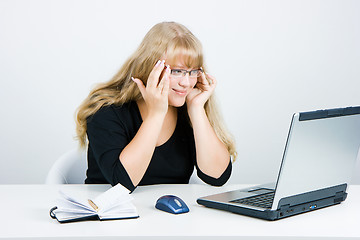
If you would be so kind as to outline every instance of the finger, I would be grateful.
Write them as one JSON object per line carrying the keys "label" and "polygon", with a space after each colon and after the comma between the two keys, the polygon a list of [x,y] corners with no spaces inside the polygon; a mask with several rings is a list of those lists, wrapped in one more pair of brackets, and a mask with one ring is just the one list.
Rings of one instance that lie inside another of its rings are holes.
{"label": "finger", "polygon": [[209,82],[206,78],[205,74],[203,73],[198,79],[197,83],[196,83],[195,87],[203,91],[205,91],[208,87],[209,89],[210,84],[209,86]]}
{"label": "finger", "polygon": [[162,91],[163,95],[167,95],[166,96],[169,94],[170,82],[169,76],[170,74],[170,67],[168,64],[166,71],[164,75],[165,79],[164,77],[164,83]]}
{"label": "finger", "polygon": [[215,77],[207,73],[206,72],[206,76],[209,81],[210,85],[214,85],[212,84],[216,85],[217,83],[217,81]]}
{"label": "finger", "polygon": [[203,85],[209,85],[210,83],[208,79],[206,77],[205,73],[203,72],[200,77],[199,81],[197,82]]}
{"label": "finger", "polygon": [[137,85],[143,97],[144,99],[145,97],[146,88],[145,86],[141,80],[137,78],[131,77],[131,78]]}
{"label": "finger", "polygon": [[158,88],[162,90],[162,89],[164,86],[165,78],[168,77],[168,76],[170,72],[170,66],[168,65],[166,65],[164,69],[164,72],[163,72],[161,80],[159,81]]}
{"label": "finger", "polygon": [[203,91],[207,91],[209,88],[209,84],[205,85],[202,83],[198,82],[195,86],[195,88],[200,90]]}
{"label": "finger", "polygon": [[156,64],[153,69],[149,75],[148,81],[147,83],[147,87],[151,88],[155,88],[157,87],[159,82],[159,78],[164,68],[165,64],[165,60],[159,60]]}

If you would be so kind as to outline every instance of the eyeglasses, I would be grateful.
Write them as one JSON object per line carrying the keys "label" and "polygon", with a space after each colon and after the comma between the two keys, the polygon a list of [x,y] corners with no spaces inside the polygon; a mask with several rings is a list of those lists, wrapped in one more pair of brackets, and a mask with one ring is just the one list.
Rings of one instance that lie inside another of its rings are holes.
{"label": "eyeglasses", "polygon": [[203,72],[203,70],[201,69],[190,70],[188,71],[189,70],[179,69],[171,69],[171,75],[175,77],[182,77],[186,76],[187,73],[189,73],[189,77],[195,78],[196,77],[200,77]]}

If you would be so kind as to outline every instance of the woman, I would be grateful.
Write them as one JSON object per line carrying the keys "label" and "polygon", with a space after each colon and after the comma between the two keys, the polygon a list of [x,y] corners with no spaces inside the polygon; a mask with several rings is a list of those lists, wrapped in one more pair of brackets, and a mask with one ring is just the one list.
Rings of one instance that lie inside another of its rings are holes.
{"label": "woman", "polygon": [[202,49],[200,42],[187,28],[180,24],[172,22],[164,22],[156,25],[147,33],[139,47],[111,80],[98,86],[92,91],[79,108],[77,114],[77,134],[81,146],[85,147],[88,139],[88,166],[86,183],[109,183],[113,185],[120,183],[132,191],[139,185],[145,185],[167,183],[187,183],[196,165],[198,177],[208,184],[219,186],[224,184],[231,175],[231,156],[235,159],[236,153],[233,140],[223,127],[213,99],[213,94],[216,84],[216,79],[205,72]]}

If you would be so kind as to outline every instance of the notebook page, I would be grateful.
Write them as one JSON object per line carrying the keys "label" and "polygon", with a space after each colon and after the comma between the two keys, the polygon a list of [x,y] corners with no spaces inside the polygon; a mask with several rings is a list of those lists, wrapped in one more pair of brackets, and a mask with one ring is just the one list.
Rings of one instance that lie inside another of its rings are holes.
{"label": "notebook page", "polygon": [[56,205],[60,211],[61,210],[63,212],[69,212],[86,213],[96,213],[96,211],[95,210],[91,208],[91,209],[87,207],[82,207],[84,206],[71,202],[70,202],[64,199],[59,198],[59,199],[56,200]]}
{"label": "notebook page", "polygon": [[93,201],[99,209],[102,213],[103,212],[114,206],[131,201],[133,198],[129,195],[130,191],[124,187],[120,184],[117,184],[117,185],[111,188],[94,199]]}
{"label": "notebook page", "polygon": [[[78,208],[85,209],[90,211],[94,211],[94,209],[88,204],[86,200],[82,200],[76,199],[73,197],[71,197],[62,191],[59,191],[60,194],[62,198],[72,204],[74,208]],[[61,202],[59,207],[58,205],[59,209],[61,206]]]}

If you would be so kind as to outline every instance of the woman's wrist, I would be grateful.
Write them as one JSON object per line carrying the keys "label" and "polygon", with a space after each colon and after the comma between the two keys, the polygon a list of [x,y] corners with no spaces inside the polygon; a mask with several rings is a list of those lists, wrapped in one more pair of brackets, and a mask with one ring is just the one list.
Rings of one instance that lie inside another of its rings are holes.
{"label": "woman's wrist", "polygon": [[200,118],[201,117],[206,117],[206,113],[204,107],[198,106],[200,107],[194,107],[188,108],[188,114],[191,122],[194,124],[193,122]]}
{"label": "woman's wrist", "polygon": [[166,115],[166,113],[164,114],[160,112],[149,112],[149,113],[143,121],[144,122],[149,122],[155,126],[162,126],[164,120]]}

